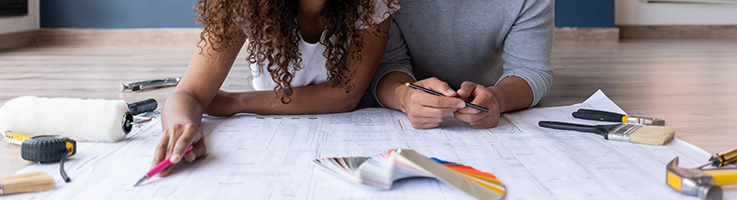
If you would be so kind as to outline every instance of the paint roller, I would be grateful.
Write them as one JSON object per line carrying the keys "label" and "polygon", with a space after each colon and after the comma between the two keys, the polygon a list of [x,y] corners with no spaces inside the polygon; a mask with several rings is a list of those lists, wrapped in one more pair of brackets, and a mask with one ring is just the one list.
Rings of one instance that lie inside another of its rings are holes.
{"label": "paint roller", "polygon": [[31,96],[21,96],[6,102],[0,109],[0,130],[11,130],[15,132],[33,136],[40,135],[59,135],[71,138],[81,142],[116,142],[122,140],[131,130],[134,124],[133,116],[140,113],[156,110],[157,104],[155,98],[129,104],[122,100],[87,99],[65,98],[46,98]]}

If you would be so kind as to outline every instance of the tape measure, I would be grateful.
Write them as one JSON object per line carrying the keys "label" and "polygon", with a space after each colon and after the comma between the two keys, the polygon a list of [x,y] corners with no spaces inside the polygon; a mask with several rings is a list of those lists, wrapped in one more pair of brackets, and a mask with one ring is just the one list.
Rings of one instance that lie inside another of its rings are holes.
{"label": "tape measure", "polygon": [[23,141],[31,137],[31,136],[26,135],[12,132],[10,131],[5,131],[3,134],[4,138],[4,142],[6,142],[14,144],[21,145]]}
{"label": "tape measure", "polygon": [[76,154],[76,141],[69,138],[56,135],[38,135],[24,140],[21,145],[21,157],[26,160],[43,163],[54,162],[58,162],[72,155]]}
{"label": "tape measure", "polygon": [[[69,138],[57,135],[41,135],[32,137],[25,135],[6,131],[5,134],[7,143],[8,142],[16,143],[21,142],[21,157],[25,160],[42,163],[60,162],[60,173],[65,182],[69,182],[70,180],[64,169],[64,161],[69,157],[77,153],[76,141]],[[9,138],[16,141],[8,141]]]}

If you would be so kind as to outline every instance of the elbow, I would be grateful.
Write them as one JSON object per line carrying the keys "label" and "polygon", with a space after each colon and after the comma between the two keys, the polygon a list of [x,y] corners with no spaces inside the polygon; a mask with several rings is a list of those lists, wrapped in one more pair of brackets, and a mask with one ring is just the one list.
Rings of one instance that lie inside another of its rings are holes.
{"label": "elbow", "polygon": [[358,98],[353,98],[345,99],[345,101],[341,102],[339,107],[338,105],[336,112],[348,112],[353,110],[357,107],[359,103],[361,98],[360,97]]}
{"label": "elbow", "polygon": [[339,101],[341,102],[335,102],[340,106],[336,106],[336,112],[348,112],[354,110],[358,105],[362,98],[364,93],[362,92],[350,92],[347,96],[347,97],[341,100]]}

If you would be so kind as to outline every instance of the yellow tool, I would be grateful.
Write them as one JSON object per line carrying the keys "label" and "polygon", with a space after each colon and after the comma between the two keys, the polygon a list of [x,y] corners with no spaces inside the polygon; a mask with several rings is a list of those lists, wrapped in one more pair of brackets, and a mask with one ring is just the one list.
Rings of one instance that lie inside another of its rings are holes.
{"label": "yellow tool", "polygon": [[69,138],[57,135],[46,135],[30,136],[9,131],[5,131],[4,135],[5,137],[4,141],[7,142],[21,145],[21,157],[25,160],[42,163],[60,162],[60,173],[65,182],[69,182],[70,179],[64,170],[64,161],[70,156],[75,155],[77,151],[76,146],[76,141]]}
{"label": "yellow tool", "polygon": [[23,141],[31,137],[31,136],[26,135],[12,132],[10,131],[5,131],[3,135],[5,138],[4,137],[4,142],[7,142],[19,145],[21,145]]}
{"label": "yellow tool", "polygon": [[708,163],[696,168],[700,169],[709,165],[713,167],[720,167],[737,162],[737,149],[733,148],[733,149],[726,150],[715,154],[711,156]]}
{"label": "yellow tool", "polygon": [[717,168],[702,169],[704,166],[691,169],[678,167],[678,156],[667,164],[666,183],[672,188],[680,193],[692,196],[696,196],[702,200],[721,200],[723,196],[721,186],[737,184],[737,167],[721,167],[737,161],[737,157],[734,156],[734,149],[714,154],[710,159],[710,164],[714,166],[720,166]]}

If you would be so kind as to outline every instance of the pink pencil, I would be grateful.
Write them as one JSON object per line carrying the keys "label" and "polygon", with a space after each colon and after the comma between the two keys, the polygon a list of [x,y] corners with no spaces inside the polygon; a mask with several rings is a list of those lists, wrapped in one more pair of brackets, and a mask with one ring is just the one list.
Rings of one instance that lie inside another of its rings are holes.
{"label": "pink pencil", "polygon": [[[170,161],[171,155],[170,157],[162,161],[157,165],[153,168],[140,179],[139,180],[134,186],[135,187],[139,185],[141,183],[147,180],[151,177],[152,177],[172,164]],[[193,148],[193,146],[189,146],[185,154],[189,153]]]}

